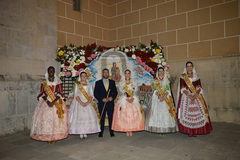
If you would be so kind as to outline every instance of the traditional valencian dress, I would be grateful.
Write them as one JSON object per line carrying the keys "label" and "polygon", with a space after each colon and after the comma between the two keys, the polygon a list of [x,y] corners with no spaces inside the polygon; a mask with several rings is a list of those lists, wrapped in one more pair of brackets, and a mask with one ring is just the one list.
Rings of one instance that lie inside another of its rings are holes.
{"label": "traditional valencian dress", "polygon": [[86,85],[83,85],[79,82],[78,81],[75,85],[74,94],[74,98],[70,106],[69,117],[69,134],[88,134],[97,133],[101,131],[97,115],[96,106],[93,105],[95,105],[94,102],[93,102],[86,106],[81,106],[79,102],[76,99],[77,95],[81,100],[83,103],[87,102],[89,97],[92,96],[93,98],[93,89],[91,85],[90,84]]}
{"label": "traditional valencian dress", "polygon": [[[45,78],[46,79],[42,82],[40,94],[42,95],[39,100],[37,107],[35,109],[33,116],[32,125],[30,134],[31,138],[42,141],[54,141],[63,139],[67,137],[68,136],[67,115],[67,111],[66,106],[63,100],[62,84],[59,78],[55,75],[54,81],[50,82],[48,79],[48,75],[46,73]],[[51,107],[48,106],[48,105],[42,97],[47,95],[47,99],[51,102],[57,97],[55,96],[59,96],[61,98]]]}
{"label": "traditional valencian dress", "polygon": [[[175,117],[175,109],[170,89],[170,83],[166,75],[163,80],[158,79],[156,78],[153,83],[152,87],[154,91],[152,97],[152,102],[151,107],[146,117],[145,130],[152,132],[161,133],[166,133],[175,132],[177,131],[177,127]],[[162,103],[156,94],[157,92],[160,96],[165,97]]]}
{"label": "traditional valencian dress", "polygon": [[[112,129],[115,131],[127,132],[136,131],[140,131],[144,130],[144,116],[140,106],[138,97],[136,95],[136,86],[132,83],[128,84],[122,83],[120,86],[120,90],[123,94],[120,97],[114,109],[113,121],[112,125]],[[130,103],[126,100],[128,96],[132,96],[134,99],[135,100],[131,103]]]}
{"label": "traditional valencian dress", "polygon": [[[185,67],[184,73],[181,75],[178,90],[178,101],[177,106],[179,131],[182,133],[190,135],[203,134],[209,134],[212,129],[210,118],[208,114],[208,111],[206,103],[203,96],[203,91],[200,79],[197,74],[194,68],[193,71],[193,78],[187,76],[186,68]],[[199,89],[200,89],[200,93],[197,97],[196,99],[192,100],[182,91],[186,90],[189,94],[193,95]]]}

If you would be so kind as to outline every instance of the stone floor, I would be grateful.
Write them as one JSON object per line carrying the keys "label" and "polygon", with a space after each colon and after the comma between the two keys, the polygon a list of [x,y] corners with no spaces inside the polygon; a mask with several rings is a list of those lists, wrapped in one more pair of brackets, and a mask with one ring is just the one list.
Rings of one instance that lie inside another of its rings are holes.
{"label": "stone floor", "polygon": [[90,136],[85,140],[80,140],[78,136],[70,136],[68,139],[60,141],[54,144],[49,144],[45,142],[40,142],[31,140],[26,132],[17,133],[9,136],[0,137],[0,160],[52,160],[56,159],[59,160],[119,160],[145,160],[149,159],[166,160],[240,160],[240,125],[228,123],[213,123],[214,130],[211,134],[194,137],[189,137],[180,133],[172,134],[168,134],[163,136],[146,132],[141,132],[135,133],[133,137],[125,137],[125,134],[121,133],[116,133],[116,137],[110,138],[108,133],[106,131],[103,138],[98,138],[96,134]]}

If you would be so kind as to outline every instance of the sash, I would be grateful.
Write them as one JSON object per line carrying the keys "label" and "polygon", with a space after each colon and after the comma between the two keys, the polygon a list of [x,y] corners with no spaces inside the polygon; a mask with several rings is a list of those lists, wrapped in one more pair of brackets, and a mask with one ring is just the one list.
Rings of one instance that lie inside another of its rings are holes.
{"label": "sash", "polygon": [[[57,100],[54,105],[57,109],[56,113],[57,113],[59,119],[63,119],[64,117],[64,111],[62,105],[63,105],[63,101],[61,98]],[[50,99],[52,101],[53,101],[57,98],[56,97],[54,93],[49,86],[48,86],[46,81],[44,80],[43,79],[42,83],[44,90],[47,95]]]}
{"label": "sash", "polygon": [[123,88],[128,97],[133,97],[134,95],[134,91],[131,89],[130,88],[128,85],[125,85],[124,88]]}
{"label": "sash", "polygon": [[171,96],[167,96],[167,95],[163,89],[159,81],[156,80],[156,84],[155,82],[156,88],[161,97],[163,97],[165,102],[167,103],[169,112],[171,117],[174,119],[175,119],[175,115],[176,111],[174,105],[173,100]]}
{"label": "sash", "polygon": [[[90,99],[90,97],[86,91],[83,86],[80,82],[77,82],[77,84],[81,93],[82,93],[84,97],[88,100]],[[95,111],[98,117],[98,119],[100,119],[100,115],[99,114],[98,109],[95,103],[92,101],[91,104]]]}
{"label": "sash", "polygon": [[197,98],[203,106],[204,108],[205,113],[206,117],[208,117],[208,113],[209,114],[207,106],[203,97],[202,94],[197,94],[197,90],[196,89],[193,85],[189,78],[188,78],[187,74],[182,74],[182,76],[184,80],[191,92],[197,95]]}
{"label": "sash", "polygon": [[[125,85],[124,88],[123,88],[128,97],[133,97],[134,95],[134,91],[127,85]],[[140,110],[142,115],[142,118],[145,119],[144,112],[143,108],[140,106]]]}

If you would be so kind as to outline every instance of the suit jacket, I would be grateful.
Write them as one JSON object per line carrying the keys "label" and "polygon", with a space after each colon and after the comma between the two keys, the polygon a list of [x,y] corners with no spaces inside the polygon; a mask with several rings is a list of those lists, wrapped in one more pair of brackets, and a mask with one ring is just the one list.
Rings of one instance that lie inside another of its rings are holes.
{"label": "suit jacket", "polygon": [[101,105],[102,105],[105,103],[101,100],[107,97],[108,92],[109,89],[110,91],[109,95],[108,97],[112,97],[113,99],[113,101],[107,103],[107,104],[112,105],[114,105],[114,101],[118,93],[117,94],[117,89],[115,83],[115,81],[109,79],[109,86],[107,92],[106,90],[102,79],[100,80],[98,80],[95,84],[94,93],[94,97],[98,100],[98,104]]}

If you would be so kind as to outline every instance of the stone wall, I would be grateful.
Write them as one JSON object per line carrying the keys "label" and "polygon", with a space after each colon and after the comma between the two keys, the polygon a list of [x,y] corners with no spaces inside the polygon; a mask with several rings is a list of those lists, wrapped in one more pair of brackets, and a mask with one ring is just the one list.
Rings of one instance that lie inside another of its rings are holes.
{"label": "stone wall", "polygon": [[240,4],[238,0],[82,0],[81,11],[77,12],[73,11],[71,5],[71,0],[58,0],[58,44],[61,45],[72,43],[79,45],[91,43],[95,42],[109,47],[119,45],[134,45],[140,42],[147,44],[152,40],[156,41],[163,46],[167,57],[170,60],[205,57],[239,54],[240,14],[239,8]]}
{"label": "stone wall", "polygon": [[116,8],[116,15],[111,17],[109,24],[115,24],[116,36],[115,44],[122,45],[128,45],[140,43],[149,44],[150,40],[156,41],[163,46],[168,60],[217,56],[236,54],[239,54],[239,42],[240,27],[239,0],[160,0],[119,0],[111,7]]}
{"label": "stone wall", "polygon": [[58,26],[57,31],[58,41],[58,46],[62,46],[66,44],[74,44],[78,46],[81,45],[85,45],[96,42],[99,45],[112,46],[112,41],[116,40],[116,30],[110,29],[110,18],[115,12],[112,6],[117,2],[114,0],[81,0],[81,11],[74,11],[72,5],[72,0],[57,0],[57,12],[58,18],[57,16]]}
{"label": "stone wall", "polygon": [[55,51],[57,46],[56,31],[56,0],[1,0],[0,3],[0,103],[0,135],[10,133],[30,127],[32,115],[37,102],[36,97],[39,91],[39,79],[43,76],[46,71],[46,68],[50,65],[57,66],[55,59]]}

